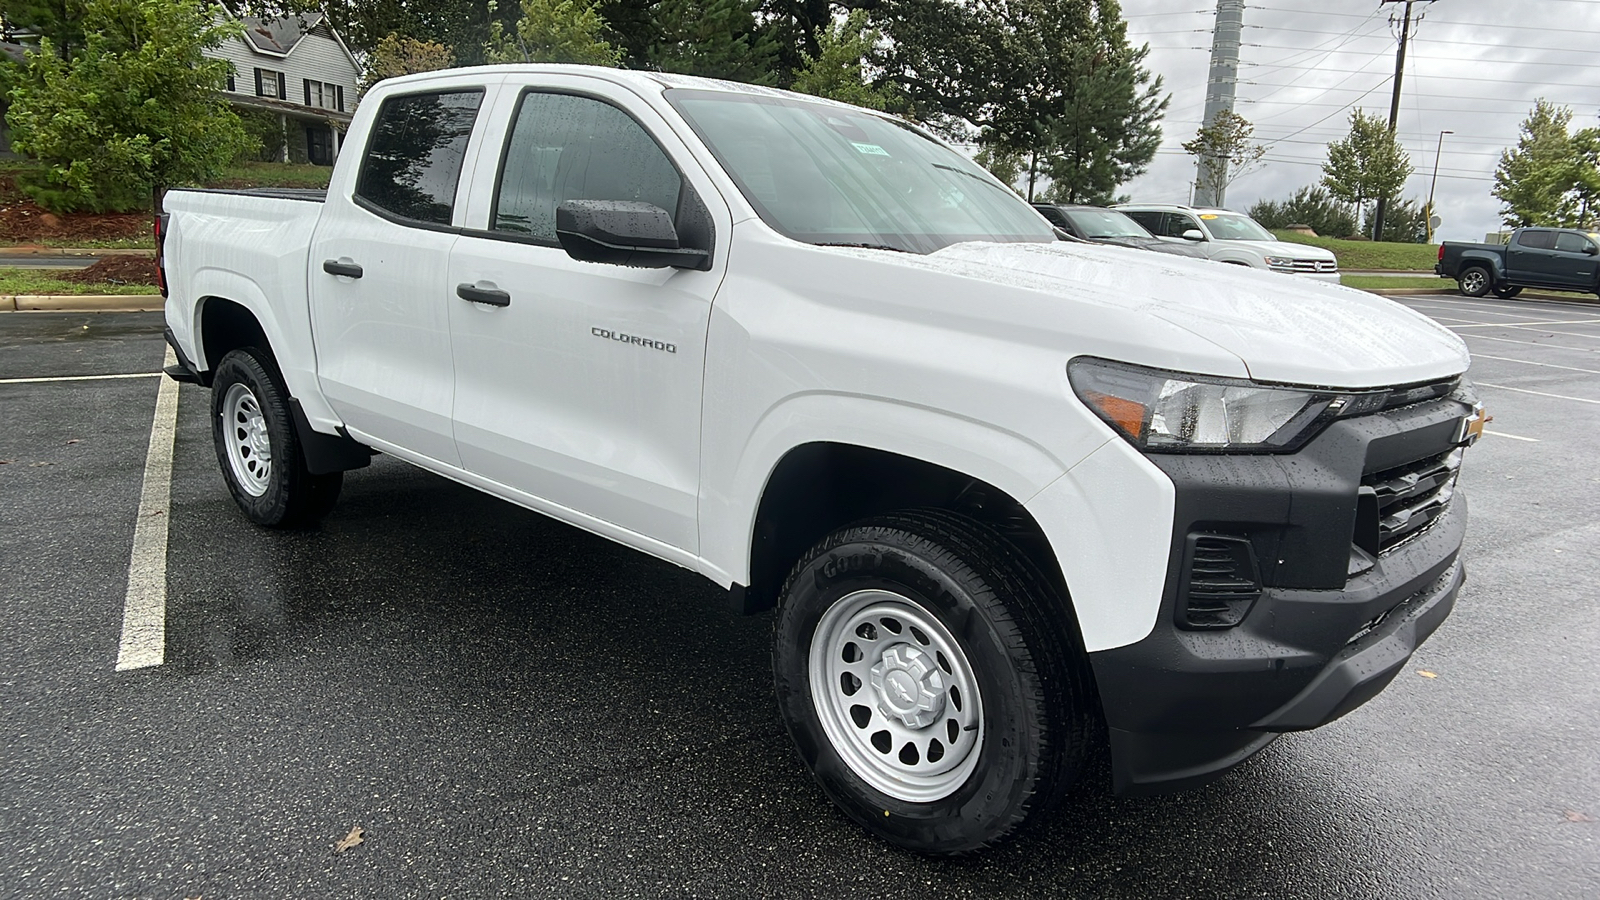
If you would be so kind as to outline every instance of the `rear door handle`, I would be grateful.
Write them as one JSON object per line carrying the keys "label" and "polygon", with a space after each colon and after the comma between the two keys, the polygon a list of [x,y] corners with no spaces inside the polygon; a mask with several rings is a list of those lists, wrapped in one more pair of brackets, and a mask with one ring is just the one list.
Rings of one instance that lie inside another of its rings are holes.
{"label": "rear door handle", "polygon": [[359,264],[342,262],[338,260],[329,259],[324,261],[322,265],[323,270],[328,274],[359,279],[363,274],[363,268]]}
{"label": "rear door handle", "polygon": [[471,284],[463,283],[458,285],[456,290],[459,298],[472,302],[497,307],[505,307],[510,305],[511,297],[509,293],[501,290],[479,288]]}

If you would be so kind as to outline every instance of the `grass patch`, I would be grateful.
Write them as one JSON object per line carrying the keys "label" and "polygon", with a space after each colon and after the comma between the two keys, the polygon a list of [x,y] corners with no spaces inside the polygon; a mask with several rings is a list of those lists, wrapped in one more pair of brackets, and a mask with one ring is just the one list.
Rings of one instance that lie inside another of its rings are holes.
{"label": "grass patch", "polygon": [[1341,270],[1383,270],[1431,272],[1437,260],[1438,246],[1431,244],[1417,244],[1359,241],[1307,236],[1296,232],[1279,230],[1273,232],[1280,240],[1325,248],[1335,253]]}
{"label": "grass patch", "polygon": [[220,178],[208,182],[208,186],[246,187],[326,188],[332,171],[331,167],[306,164],[259,162],[246,162],[229,167]]}
{"label": "grass patch", "polygon": [[153,295],[158,293],[158,289],[150,285],[124,284],[80,284],[63,280],[55,270],[0,267],[0,296],[29,295]]}
{"label": "grass patch", "polygon": [[1433,277],[1421,277],[1401,275],[1357,275],[1341,274],[1341,285],[1359,289],[1403,289],[1434,290],[1442,288],[1455,289],[1456,282],[1452,279]]}

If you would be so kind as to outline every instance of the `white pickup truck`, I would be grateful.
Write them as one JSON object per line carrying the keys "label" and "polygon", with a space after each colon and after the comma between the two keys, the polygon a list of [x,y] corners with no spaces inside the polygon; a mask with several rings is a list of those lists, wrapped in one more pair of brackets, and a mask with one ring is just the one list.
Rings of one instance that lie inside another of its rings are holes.
{"label": "white pickup truck", "polygon": [[1318,727],[1375,696],[1449,613],[1461,585],[1465,503],[1455,486],[1462,453],[1482,429],[1462,341],[1422,316],[1369,294],[1189,259],[1066,241],[1003,184],[917,127],[874,112],[768,89],[659,74],[560,66],[511,66],[437,72],[383,82],[361,104],[326,192],[171,191],[160,231],[174,377],[212,388],[215,448],[230,492],[250,519],[268,527],[310,522],[332,508],[343,474],[381,452],[705,575],[746,613],[776,608],[773,660],[780,713],[820,788],[867,830],[924,853],[961,853],[995,843],[1060,802],[1094,753],[1110,754],[1113,790],[1140,793],[1200,783],[1245,760],[1282,732]]}

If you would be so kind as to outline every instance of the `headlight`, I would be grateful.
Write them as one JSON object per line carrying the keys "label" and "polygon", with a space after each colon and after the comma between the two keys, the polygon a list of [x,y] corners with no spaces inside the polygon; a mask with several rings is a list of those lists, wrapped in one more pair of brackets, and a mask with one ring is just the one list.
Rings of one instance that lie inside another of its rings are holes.
{"label": "headlight", "polygon": [[1265,385],[1245,380],[1176,373],[1086,357],[1073,360],[1068,367],[1069,380],[1077,396],[1101,418],[1141,450],[1149,452],[1291,452],[1306,442],[1333,418],[1373,412],[1383,407],[1387,392],[1351,393]]}
{"label": "headlight", "polygon": [[1269,256],[1263,257],[1267,265],[1272,268],[1278,268],[1291,269],[1295,266],[1292,258]]}

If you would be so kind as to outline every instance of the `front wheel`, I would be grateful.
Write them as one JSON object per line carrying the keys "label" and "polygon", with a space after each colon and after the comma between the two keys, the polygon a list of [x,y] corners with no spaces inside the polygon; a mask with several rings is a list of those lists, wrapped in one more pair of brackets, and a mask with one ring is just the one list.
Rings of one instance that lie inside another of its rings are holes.
{"label": "front wheel", "polygon": [[828,796],[854,821],[895,844],[924,853],[959,854],[996,843],[1053,805],[1080,774],[1095,717],[1083,656],[1045,578],[1005,540],[979,523],[945,513],[915,511],[871,520],[834,532],[800,561],[785,586],[775,630],[774,667],[780,711],[805,763]]}
{"label": "front wheel", "polygon": [[1523,289],[1521,286],[1509,286],[1505,287],[1497,287],[1492,290],[1496,297],[1503,299],[1512,299],[1519,295]]}
{"label": "front wheel", "polygon": [[1474,266],[1459,273],[1458,282],[1460,293],[1470,297],[1482,297],[1489,291],[1492,283],[1488,271],[1482,267]]}
{"label": "front wheel", "polygon": [[261,525],[277,527],[312,522],[326,514],[336,502],[342,483],[342,472],[317,475],[308,472],[288,406],[288,393],[269,356],[256,348],[247,347],[228,352],[217,365],[212,384],[213,437],[216,453],[226,482],[235,501],[250,520]]}

